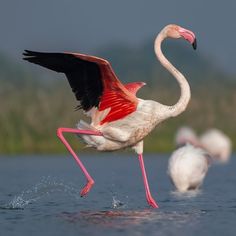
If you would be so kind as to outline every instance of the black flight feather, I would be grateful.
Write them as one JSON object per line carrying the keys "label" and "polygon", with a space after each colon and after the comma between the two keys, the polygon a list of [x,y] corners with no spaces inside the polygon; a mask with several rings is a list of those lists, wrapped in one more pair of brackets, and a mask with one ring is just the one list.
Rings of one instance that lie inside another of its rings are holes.
{"label": "black flight feather", "polygon": [[23,59],[30,62],[47,68],[51,70],[65,74],[76,98],[80,103],[77,109],[82,109],[86,111],[90,110],[93,107],[99,105],[100,98],[103,92],[103,85],[100,68],[98,64],[94,62],[90,62],[80,58],[72,54],[68,53],[53,53],[37,52],[26,50],[23,54],[25,56]]}

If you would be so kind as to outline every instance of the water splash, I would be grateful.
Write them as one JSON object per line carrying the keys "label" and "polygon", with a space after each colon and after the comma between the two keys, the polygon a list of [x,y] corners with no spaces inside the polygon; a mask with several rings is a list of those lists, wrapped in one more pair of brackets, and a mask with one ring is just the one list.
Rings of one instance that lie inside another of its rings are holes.
{"label": "water splash", "polygon": [[[124,201],[118,200],[117,195],[118,195],[116,191],[117,187],[116,184],[112,183],[110,190],[109,188],[112,198],[112,207],[113,209],[117,209],[126,208],[127,204],[127,201],[126,203],[122,202]],[[129,196],[126,196],[126,201],[128,197]]]}
{"label": "water splash", "polygon": [[58,180],[49,176],[50,177],[45,177],[38,183],[29,189],[24,191],[19,195],[15,196],[10,202],[10,203],[4,206],[4,208],[13,209],[24,209],[24,207],[30,204],[39,200],[44,197],[48,196],[55,193],[61,192],[65,193],[74,198],[77,200],[80,198],[80,190],[76,188],[72,185],[63,183],[63,181]]}
{"label": "water splash", "polygon": [[124,203],[119,200],[114,196],[112,198],[112,208],[115,209],[123,208],[125,205]]}

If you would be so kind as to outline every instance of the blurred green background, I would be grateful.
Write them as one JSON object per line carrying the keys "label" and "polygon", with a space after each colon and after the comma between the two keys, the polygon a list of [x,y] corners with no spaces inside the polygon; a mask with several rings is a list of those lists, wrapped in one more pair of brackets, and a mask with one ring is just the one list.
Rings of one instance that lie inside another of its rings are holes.
{"label": "blurred green background", "polygon": [[[196,53],[184,40],[167,40],[163,45],[163,52],[167,57],[186,77],[190,84],[192,92],[192,99],[186,111],[178,117],[165,121],[154,130],[145,140],[145,150],[151,152],[170,152],[174,147],[173,139],[177,128],[183,125],[189,125],[199,133],[209,128],[218,128],[225,132],[232,140],[235,148],[236,142],[235,128],[236,108],[236,87],[235,48],[233,42],[236,33],[232,20],[234,16],[232,7],[236,5],[232,0],[222,6],[218,3],[212,6],[210,1],[199,1],[195,9],[188,1],[179,1],[177,5],[171,1],[152,1],[148,3],[143,1],[120,1],[116,3],[103,0],[98,3],[77,1],[45,1],[35,2],[24,0],[19,2],[13,1],[6,3],[1,2],[0,19],[2,38],[0,49],[0,154],[31,153],[56,153],[67,152],[56,136],[56,128],[61,127],[74,127],[80,118],[86,119],[81,111],[74,111],[77,103],[64,76],[22,61],[22,55],[23,49],[46,51],[77,51],[103,57],[109,60],[121,81],[126,82],[143,81],[148,84],[137,93],[140,98],[153,99],[164,104],[170,105],[176,102],[180,95],[180,90],[175,80],[161,66],[155,57],[153,49],[153,42],[157,33],[168,23],[176,23],[188,28],[196,33],[199,44]],[[67,136],[76,148],[81,145],[76,137]],[[210,20],[208,13],[212,10]],[[222,17],[219,19],[219,11]]]}

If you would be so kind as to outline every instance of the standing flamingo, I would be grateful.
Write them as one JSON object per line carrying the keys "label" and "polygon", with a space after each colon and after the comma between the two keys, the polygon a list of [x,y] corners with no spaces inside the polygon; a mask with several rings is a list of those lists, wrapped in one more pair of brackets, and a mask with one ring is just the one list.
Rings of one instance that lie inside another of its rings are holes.
{"label": "standing flamingo", "polygon": [[214,160],[218,161],[220,163],[226,163],[229,161],[232,151],[232,143],[229,137],[221,131],[215,128],[214,129],[210,129],[203,133],[200,137],[200,142],[202,147],[212,156]]}
{"label": "standing flamingo", "polygon": [[201,185],[207,173],[209,167],[211,163],[211,158],[204,149],[199,148],[187,143],[187,144],[179,148],[173,152],[169,160],[168,165],[168,170],[167,172],[171,180],[171,181],[178,191],[182,192],[186,192],[189,190],[193,190],[198,189]]}
{"label": "standing flamingo", "polygon": [[187,126],[181,126],[177,131],[175,137],[175,143],[176,147],[181,147],[187,144],[188,143],[193,145],[194,146],[200,146],[198,138],[194,130],[191,128]]}
{"label": "standing flamingo", "polygon": [[177,148],[172,154],[169,160],[168,165],[168,170],[167,172],[173,185],[174,185],[179,192],[186,192],[189,190],[193,190],[197,189],[201,186],[206,175],[209,167],[212,162],[212,157],[208,153],[202,146],[197,135],[193,129],[187,126],[182,126],[177,130],[175,138],[175,143]]}
{"label": "standing flamingo", "polygon": [[58,72],[65,73],[73,92],[80,103],[78,107],[84,110],[91,118],[91,124],[88,124],[83,121],[79,122],[76,129],[70,128],[58,128],[57,135],[75,159],[78,164],[85,175],[87,183],[81,192],[81,196],[85,196],[90,190],[94,183],[94,181],[84,166],[63,135],[63,133],[72,133],[80,135],[88,145],[95,148],[100,151],[110,151],[130,147],[134,149],[138,155],[148,204],[154,208],[158,208],[158,205],[153,198],[150,191],[143,159],[143,139],[154,129],[156,125],[168,118],[177,116],[185,110],[190,99],[191,94],[189,84],[183,75],[166,59],[161,50],[161,44],[164,39],[168,37],[177,39],[182,37],[191,43],[196,50],[196,39],[194,33],[177,25],[170,24],[163,28],[156,38],[154,47],[156,55],[160,62],[177,80],[181,89],[181,95],[179,100],[174,106],[167,106],[151,100],[146,100],[140,99],[135,96],[136,92],[144,83],[132,83],[124,86],[118,79],[113,70],[109,62],[101,58],[77,53],[47,53],[35,52],[26,50],[24,54],[24,59],[28,61]]}

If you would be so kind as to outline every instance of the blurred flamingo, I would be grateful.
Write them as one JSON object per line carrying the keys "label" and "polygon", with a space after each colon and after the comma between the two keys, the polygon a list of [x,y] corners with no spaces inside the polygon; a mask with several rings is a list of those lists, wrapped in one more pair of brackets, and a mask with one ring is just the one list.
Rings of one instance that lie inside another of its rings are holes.
{"label": "blurred flamingo", "polygon": [[208,168],[211,162],[211,157],[203,149],[195,147],[190,144],[186,144],[173,152],[169,160],[168,165],[168,174],[173,184],[179,192],[185,192],[189,190],[196,190],[201,186],[206,175],[208,170]]}
{"label": "blurred flamingo", "polygon": [[199,141],[197,136],[194,130],[191,128],[187,126],[181,126],[177,131],[175,137],[175,143],[176,147],[181,147],[187,144],[188,143],[193,145],[194,146],[199,146]]}
{"label": "blurred flamingo", "polygon": [[232,150],[232,144],[230,138],[220,130],[213,128],[215,129],[210,129],[208,130],[200,136],[199,140],[201,144],[202,148],[204,148],[214,159],[215,160],[221,163],[225,163],[229,161]]}
{"label": "blurred flamingo", "polygon": [[170,24],[163,28],[156,38],[154,47],[156,55],[160,62],[177,80],[181,89],[181,95],[179,100],[174,106],[167,106],[151,100],[144,100],[140,99],[135,96],[136,92],[144,83],[133,83],[125,86],[119,81],[112,68],[109,62],[101,58],[77,53],[45,53],[26,50],[24,54],[24,59],[28,61],[58,72],[65,73],[73,92],[80,103],[78,107],[83,109],[91,118],[91,124],[88,124],[83,121],[79,122],[76,129],[68,128],[58,128],[57,133],[58,136],[75,159],[78,164],[85,175],[87,183],[81,192],[81,196],[86,195],[90,190],[94,181],[84,166],[63,135],[63,133],[72,133],[80,135],[83,140],[90,146],[95,148],[100,151],[111,151],[131,147],[138,155],[143,178],[147,201],[150,206],[157,208],[157,204],[151,195],[148,182],[143,160],[143,139],[161,122],[171,117],[175,117],[185,110],[190,99],[190,90],[189,85],[184,76],[166,59],[161,50],[161,44],[164,39],[168,37],[177,39],[182,37],[191,43],[196,50],[196,39],[194,33],[177,25]]}

